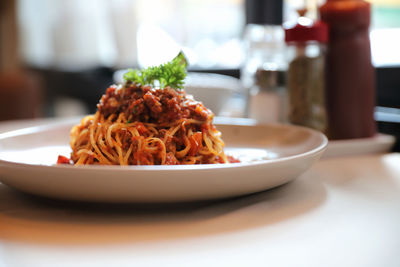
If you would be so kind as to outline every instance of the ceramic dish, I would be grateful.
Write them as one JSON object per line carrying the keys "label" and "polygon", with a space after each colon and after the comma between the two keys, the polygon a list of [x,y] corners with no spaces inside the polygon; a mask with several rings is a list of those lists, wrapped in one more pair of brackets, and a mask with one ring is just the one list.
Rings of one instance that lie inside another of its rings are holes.
{"label": "ceramic dish", "polygon": [[241,121],[235,124],[222,124],[216,126],[223,134],[226,145],[225,153],[240,158],[241,163],[215,165],[157,166],[89,166],[55,165],[59,153],[68,156],[70,152],[69,143],[69,130],[77,121],[65,120],[60,122],[43,124],[0,134],[0,182],[28,193],[54,198],[84,201],[113,202],[169,202],[202,200],[231,197],[262,191],[284,184],[294,179],[309,168],[320,158],[328,143],[326,138],[323,134],[306,128],[287,125],[241,125]]}

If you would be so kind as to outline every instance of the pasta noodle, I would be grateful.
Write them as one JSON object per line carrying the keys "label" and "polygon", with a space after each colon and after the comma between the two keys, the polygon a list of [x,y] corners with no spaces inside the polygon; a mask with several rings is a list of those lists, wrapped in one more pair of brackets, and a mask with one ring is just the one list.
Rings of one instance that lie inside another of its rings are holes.
{"label": "pasta noodle", "polygon": [[70,134],[70,143],[72,150],[71,159],[75,165],[95,164],[110,165],[165,165],[188,164],[207,164],[237,162],[226,156],[223,149],[224,145],[221,134],[212,123],[213,115],[211,111],[195,100],[183,90],[177,90],[167,87],[163,89],[156,89],[127,82],[124,86],[110,86],[101,99],[96,114],[84,117],[80,123],[72,128]]}

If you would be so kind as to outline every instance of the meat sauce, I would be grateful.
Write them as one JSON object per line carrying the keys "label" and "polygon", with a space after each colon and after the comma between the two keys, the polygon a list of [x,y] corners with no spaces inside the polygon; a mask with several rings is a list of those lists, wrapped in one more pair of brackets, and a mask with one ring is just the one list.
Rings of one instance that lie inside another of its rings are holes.
{"label": "meat sauce", "polygon": [[142,86],[132,83],[127,83],[124,87],[120,88],[114,85],[109,87],[106,92],[102,97],[98,106],[99,112],[103,114],[106,119],[112,114],[116,114],[125,113],[125,117],[130,121],[138,121],[146,123],[155,123],[159,125],[163,125],[171,123],[181,119],[190,118],[205,122],[211,121],[214,116],[212,112],[199,102],[195,101],[182,90],[175,90],[169,87],[162,89],[154,89],[149,86]]}
{"label": "meat sauce", "polygon": [[[143,123],[153,123],[161,127],[156,137],[164,139],[167,130],[162,128],[183,119],[194,119],[204,123],[192,125],[193,135],[188,139],[192,147],[188,153],[193,156],[197,154],[200,148],[204,145],[202,139],[202,135],[210,129],[215,129],[211,122],[214,116],[212,112],[201,103],[194,100],[191,95],[186,95],[185,90],[176,90],[169,87],[162,89],[155,89],[148,86],[143,86],[133,83],[128,82],[123,86],[119,86],[113,85],[108,88],[97,106],[99,112],[106,118],[114,114],[113,121],[116,120],[119,114],[123,113],[129,122],[137,122],[136,127],[141,136],[132,137],[129,131],[121,131],[121,141],[124,149],[128,149],[132,144],[135,159],[140,159],[141,164],[151,164],[151,159],[146,158],[148,155],[137,150],[139,139],[144,139],[150,132]],[[165,143],[167,150],[165,165],[179,165],[180,163],[172,152],[181,151],[186,145],[183,137],[187,130],[183,122],[181,129],[176,132],[175,136],[166,138]],[[60,156],[58,160],[58,164],[66,164],[70,163],[68,158]],[[229,163],[240,162],[240,161],[232,157],[228,156]],[[206,155],[201,163],[205,164],[209,161]],[[218,156],[217,161],[224,162]]]}
{"label": "meat sauce", "polygon": [[[131,122],[135,121],[141,122],[136,126],[140,134],[146,136],[147,128],[141,123],[153,123],[159,126],[166,126],[182,119],[194,119],[205,123],[198,125],[194,125],[194,133],[190,140],[191,146],[190,155],[195,155],[202,146],[202,132],[208,131],[209,127],[213,127],[210,123],[215,115],[201,103],[196,101],[190,96],[186,95],[185,90],[176,90],[169,87],[162,89],[155,89],[148,86],[143,86],[133,83],[128,82],[122,88],[114,85],[108,88],[97,106],[99,111],[106,118],[115,113],[115,120],[120,113],[124,113],[125,117]],[[177,151],[185,148],[185,144],[183,136],[186,132],[186,127],[182,126],[182,129],[176,133],[174,137],[166,139],[166,143],[167,151]],[[132,143],[135,149],[137,141],[133,139],[128,131],[122,135],[123,144],[129,147]],[[175,158],[174,154],[169,152],[166,156],[166,165],[180,165],[179,161]],[[159,129],[159,134],[156,136],[163,139],[165,137],[166,129]],[[137,155],[142,163],[146,162],[145,155]],[[141,136],[137,138],[145,138]]]}

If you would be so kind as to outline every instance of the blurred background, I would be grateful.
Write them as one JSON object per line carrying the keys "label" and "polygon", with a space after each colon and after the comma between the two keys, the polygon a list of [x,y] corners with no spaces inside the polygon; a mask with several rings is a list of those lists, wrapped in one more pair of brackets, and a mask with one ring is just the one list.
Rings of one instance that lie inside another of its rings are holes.
{"label": "blurred background", "polygon": [[[257,29],[248,25],[280,24],[297,18],[296,9],[307,7],[307,16],[313,19],[317,18],[317,7],[325,1],[313,0],[137,0],[2,0],[0,4],[0,120],[7,120],[39,117],[72,116],[94,112],[98,101],[108,85],[120,79],[121,70],[131,67],[143,67],[160,64],[172,59],[181,48],[190,60],[190,72],[222,74],[227,76],[210,76],[210,82],[205,86],[203,76],[191,75],[188,87],[194,90],[198,87],[229,87],[232,98],[228,102],[225,98],[221,103],[214,103],[217,115],[244,117],[248,116],[245,73],[249,58],[249,50],[257,36]],[[398,135],[400,119],[400,6],[399,0],[370,0],[372,7],[372,22],[370,34],[373,64],[376,70],[376,118],[380,131]],[[220,106],[227,102],[228,106]]]}

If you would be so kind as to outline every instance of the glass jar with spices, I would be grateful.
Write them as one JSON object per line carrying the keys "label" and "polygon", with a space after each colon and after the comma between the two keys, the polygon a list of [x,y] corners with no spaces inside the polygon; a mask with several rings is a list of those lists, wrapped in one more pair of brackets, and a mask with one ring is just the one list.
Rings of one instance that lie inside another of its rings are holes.
{"label": "glass jar with spices", "polygon": [[327,25],[320,21],[314,21],[301,15],[295,23],[285,23],[285,41],[288,47],[288,51],[289,63],[287,75],[288,107],[288,122],[295,124],[313,128],[320,131],[325,132],[327,127],[327,119],[325,105],[325,44],[328,39],[328,32]]}

